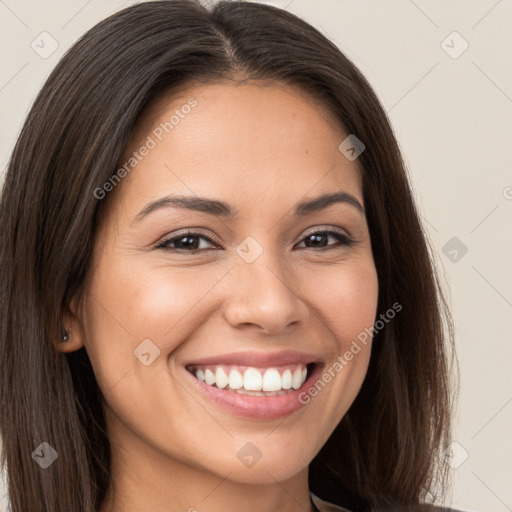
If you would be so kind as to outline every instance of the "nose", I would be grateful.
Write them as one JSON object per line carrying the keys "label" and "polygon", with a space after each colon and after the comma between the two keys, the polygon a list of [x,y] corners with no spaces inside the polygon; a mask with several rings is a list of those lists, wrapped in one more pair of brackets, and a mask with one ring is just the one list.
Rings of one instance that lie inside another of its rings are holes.
{"label": "nose", "polygon": [[237,260],[232,270],[224,303],[224,317],[230,325],[236,328],[246,327],[252,325],[264,334],[273,334],[304,321],[308,310],[305,304],[298,295],[299,282],[290,269],[284,269],[278,257],[272,256],[269,251],[264,251],[262,255],[252,263],[248,263],[241,259]]}

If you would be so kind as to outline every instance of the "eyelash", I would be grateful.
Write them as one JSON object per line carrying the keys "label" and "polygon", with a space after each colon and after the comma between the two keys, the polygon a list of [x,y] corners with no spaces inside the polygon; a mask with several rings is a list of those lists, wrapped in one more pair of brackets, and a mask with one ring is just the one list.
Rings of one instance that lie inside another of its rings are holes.
{"label": "eyelash", "polygon": [[[314,235],[325,234],[329,235],[337,239],[340,244],[331,244],[325,247],[313,248],[315,247],[304,247],[304,249],[309,249],[321,251],[331,248],[337,248],[341,246],[349,247],[355,244],[357,241],[340,230],[333,229],[318,230],[309,233],[298,243],[302,243],[306,239]],[[202,249],[190,250],[179,248],[172,248],[168,246],[172,243],[186,237],[198,237],[208,241],[209,243],[214,244],[219,243],[204,235],[201,233],[190,231],[186,231],[176,235],[175,235],[162,241],[156,248],[172,252],[195,254],[209,249]]]}

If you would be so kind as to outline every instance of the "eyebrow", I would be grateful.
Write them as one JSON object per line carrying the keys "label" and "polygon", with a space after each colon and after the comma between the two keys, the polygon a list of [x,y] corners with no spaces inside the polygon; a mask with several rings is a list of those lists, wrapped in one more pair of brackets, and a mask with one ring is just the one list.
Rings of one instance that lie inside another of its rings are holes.
{"label": "eyebrow", "polygon": [[[218,200],[193,196],[167,196],[147,204],[135,217],[134,222],[140,222],[151,213],[157,210],[170,207],[181,208],[210,214],[216,216],[234,218],[238,216],[238,210],[226,203]],[[364,208],[358,200],[352,195],[343,191],[339,191],[322,195],[316,198],[296,204],[294,215],[301,216],[316,212],[336,203],[345,203],[354,206],[360,213],[365,214]]]}

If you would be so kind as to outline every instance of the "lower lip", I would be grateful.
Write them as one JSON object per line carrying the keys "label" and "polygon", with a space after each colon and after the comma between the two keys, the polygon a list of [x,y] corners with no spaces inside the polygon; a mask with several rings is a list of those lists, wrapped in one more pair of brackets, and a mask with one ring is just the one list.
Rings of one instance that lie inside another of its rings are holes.
{"label": "lower lip", "polygon": [[253,396],[245,395],[232,391],[227,391],[207,384],[201,381],[185,369],[185,371],[199,391],[208,399],[215,403],[228,412],[237,415],[253,419],[269,420],[278,419],[289,415],[306,405],[299,401],[299,397],[320,372],[322,365],[316,364],[304,383],[299,389],[290,391],[284,395],[266,396]]}

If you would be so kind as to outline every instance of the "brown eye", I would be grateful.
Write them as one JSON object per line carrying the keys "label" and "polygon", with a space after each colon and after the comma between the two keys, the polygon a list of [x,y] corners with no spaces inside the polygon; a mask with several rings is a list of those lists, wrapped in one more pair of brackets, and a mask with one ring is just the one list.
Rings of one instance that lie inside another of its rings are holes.
{"label": "brown eye", "polygon": [[[337,247],[341,245],[346,246],[352,246],[356,241],[349,236],[342,232],[337,230],[323,230],[310,233],[305,237],[301,243],[305,242],[307,244],[309,243],[310,245],[306,245],[306,248],[318,248],[322,249],[332,247],[330,246]],[[338,244],[329,244],[325,245],[330,238],[338,241]]]}
{"label": "brown eye", "polygon": [[201,246],[201,240],[204,240],[210,244],[216,245],[211,239],[200,233],[192,232],[185,232],[163,240],[156,248],[172,251],[182,251],[191,253],[210,249],[207,247]]}

